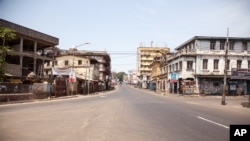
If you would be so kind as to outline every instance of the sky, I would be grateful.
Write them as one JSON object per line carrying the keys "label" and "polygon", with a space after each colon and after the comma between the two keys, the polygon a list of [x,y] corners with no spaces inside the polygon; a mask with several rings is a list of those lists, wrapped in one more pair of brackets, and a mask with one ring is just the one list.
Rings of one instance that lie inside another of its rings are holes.
{"label": "sky", "polygon": [[234,37],[250,37],[250,0],[44,0],[40,1],[36,0],[0,0],[0,18],[29,28],[59,38],[59,43],[58,47],[62,49],[67,49],[80,44],[88,42],[90,43],[83,46],[79,46],[77,50],[83,50],[106,51],[111,55],[111,67],[112,71],[121,72],[126,72],[132,69],[136,69],[136,52],[138,47],[143,46],[151,46],[151,42],[153,47],[169,47],[172,53],[176,47],[194,36],[227,36],[227,28],[229,28],[229,36]]}

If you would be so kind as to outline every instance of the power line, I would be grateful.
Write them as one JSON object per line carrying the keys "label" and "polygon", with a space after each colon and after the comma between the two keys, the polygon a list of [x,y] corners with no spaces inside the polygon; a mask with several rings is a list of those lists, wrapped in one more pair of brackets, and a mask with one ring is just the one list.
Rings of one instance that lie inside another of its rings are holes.
{"label": "power line", "polygon": [[108,51],[109,54],[114,55],[130,55],[131,54],[135,55],[138,54],[134,51]]}
{"label": "power line", "polygon": [[135,55],[129,55],[125,56],[113,57],[111,58],[125,58],[130,57]]}

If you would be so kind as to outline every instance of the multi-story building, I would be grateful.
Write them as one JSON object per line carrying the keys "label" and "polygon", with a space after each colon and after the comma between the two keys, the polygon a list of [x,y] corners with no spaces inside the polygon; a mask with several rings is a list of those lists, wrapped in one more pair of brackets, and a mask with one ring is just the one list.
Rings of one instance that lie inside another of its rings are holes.
{"label": "multi-story building", "polygon": [[9,82],[20,83],[24,82],[29,77],[33,77],[33,80],[42,79],[46,79],[43,75],[43,64],[48,61],[51,61],[53,56],[50,52],[46,52],[48,48],[53,49],[57,44],[58,46],[59,39],[55,37],[39,32],[34,30],[14,23],[1,19],[0,20],[0,27],[5,27],[14,30],[16,35],[16,39],[11,41],[7,42],[7,45],[11,47],[14,51],[9,55],[7,55],[5,59],[7,63],[7,71],[6,75]]}
{"label": "multi-story building", "polygon": [[234,37],[228,37],[229,41],[227,45],[227,37],[216,37],[200,36],[196,36],[185,42],[176,48],[176,52],[168,58],[168,72],[170,92],[175,93],[188,93],[211,94],[222,94],[224,80],[223,82],[224,75],[226,50],[228,46],[227,61],[226,60],[227,83],[228,85],[227,90],[230,95],[235,93],[242,94],[246,94],[249,86],[250,88],[250,84],[247,80],[235,79],[231,79],[231,70],[235,68],[242,69],[250,69],[250,53],[249,55],[250,47],[250,38]]}
{"label": "multi-story building", "polygon": [[[65,89],[65,91],[67,86],[68,88],[68,92],[64,95],[70,94],[70,89],[71,91],[72,89],[73,93],[85,94],[96,92],[101,90],[105,90],[110,88],[111,84],[111,75],[110,68],[111,70],[110,61],[110,57],[108,53],[107,52],[99,51],[90,51],[82,50],[84,51],[79,51],[75,49],[72,49],[68,50],[60,50],[55,58],[54,63],[49,63],[45,64],[45,72],[46,76],[48,76],[52,75],[55,77],[61,74],[64,75],[66,85]],[[75,83],[70,83],[70,74],[74,74]]]}
{"label": "multi-story building", "polygon": [[138,47],[137,50],[137,75],[139,78],[143,88],[147,88],[149,83],[148,82],[150,79],[151,74],[152,70],[150,66],[154,60],[154,57],[159,53],[164,53],[164,54],[169,52],[169,48],[165,47]]}
{"label": "multi-story building", "polygon": [[160,88],[160,79],[159,79],[161,68],[160,69],[162,54],[158,53],[155,57],[153,61],[150,66],[152,71],[151,72],[150,80],[150,84],[149,88],[152,90],[159,90]]}
{"label": "multi-story building", "polygon": [[158,80],[157,85],[158,83],[157,89],[158,87],[159,92],[166,93],[170,92],[169,91],[169,87],[168,82],[169,82],[168,73],[168,60],[167,62],[168,57],[172,55],[174,53],[169,53],[165,54],[162,54],[162,56],[160,62],[160,75],[158,76]]}

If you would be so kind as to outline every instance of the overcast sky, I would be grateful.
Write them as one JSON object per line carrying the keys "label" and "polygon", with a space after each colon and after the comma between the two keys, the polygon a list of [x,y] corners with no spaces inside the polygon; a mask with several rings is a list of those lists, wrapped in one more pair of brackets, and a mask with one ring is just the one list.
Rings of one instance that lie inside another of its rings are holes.
{"label": "overcast sky", "polygon": [[240,37],[250,37],[250,0],[66,0],[44,0],[40,1],[36,0],[0,0],[0,18],[16,23],[21,25],[59,38],[59,43],[58,47],[62,49],[68,49],[73,46],[88,42],[92,43],[78,48],[80,50],[91,50],[102,51],[106,50],[111,55],[112,63],[112,71],[122,71],[127,72],[128,70],[136,68],[136,50],[141,44],[144,46],[150,46],[153,40],[153,46],[162,47],[168,46],[173,52],[176,47],[194,36],[227,36],[227,26],[230,30],[229,36]]}

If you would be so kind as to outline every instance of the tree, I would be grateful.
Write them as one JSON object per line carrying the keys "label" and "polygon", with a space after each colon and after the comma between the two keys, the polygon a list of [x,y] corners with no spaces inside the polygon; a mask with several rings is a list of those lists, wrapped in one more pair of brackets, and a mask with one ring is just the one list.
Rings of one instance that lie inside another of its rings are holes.
{"label": "tree", "polygon": [[8,43],[8,42],[15,39],[16,37],[15,31],[11,29],[4,27],[0,27],[0,39],[1,43],[0,48],[0,82],[4,82],[3,81],[5,77],[6,67],[6,60],[5,62],[6,55],[11,53],[12,52],[12,48],[6,44]]}
{"label": "tree", "polygon": [[123,76],[127,74],[124,72],[119,72],[117,73],[116,74],[116,78],[117,78],[121,81],[123,81]]}

